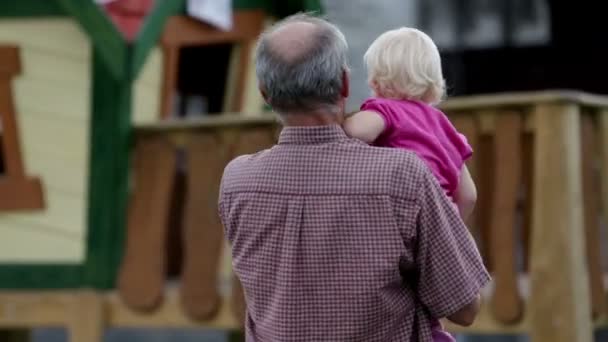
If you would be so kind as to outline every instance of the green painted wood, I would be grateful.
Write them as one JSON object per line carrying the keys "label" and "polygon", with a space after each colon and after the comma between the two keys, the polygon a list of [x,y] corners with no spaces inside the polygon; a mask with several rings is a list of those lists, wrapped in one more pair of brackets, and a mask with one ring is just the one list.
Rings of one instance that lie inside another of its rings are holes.
{"label": "green painted wood", "polygon": [[102,59],[108,66],[108,71],[117,79],[121,79],[127,76],[126,71],[126,64],[127,44],[121,34],[101,8],[92,1],[88,0],[54,0],[63,6],[64,10],[74,18],[79,23],[81,27],[89,36],[94,46],[99,52]]}
{"label": "green painted wood", "polygon": [[147,17],[145,22],[139,33],[135,44],[132,63],[132,79],[136,79],[144,65],[147,57],[152,49],[156,44],[162,32],[166,21],[169,16],[184,13],[184,9],[186,5],[186,0],[175,0],[171,1],[164,1],[158,2],[151,14]]}
{"label": "green painted wood", "polygon": [[54,289],[77,288],[82,285],[82,266],[79,265],[67,264],[0,264],[0,289],[16,289],[20,290],[27,289]]}
{"label": "green painted wood", "polygon": [[63,7],[58,4],[56,0],[20,0],[16,1],[2,0],[0,3],[0,17],[25,17],[48,16],[65,16],[67,14]]}
{"label": "green painted wood", "polygon": [[99,51],[94,49],[93,54],[93,78],[91,111],[92,115],[90,133],[90,153],[88,211],[88,229],[86,258],[84,275],[86,284],[95,288],[105,289],[114,287],[117,271],[122,255],[125,230],[128,187],[128,173],[130,149],[132,92],[132,86],[130,82],[114,78]]}
{"label": "green painted wood", "polygon": [[320,0],[284,0],[280,1],[262,0],[233,0],[233,8],[238,9],[263,9],[274,16],[283,17],[299,12],[322,12],[322,8]]}

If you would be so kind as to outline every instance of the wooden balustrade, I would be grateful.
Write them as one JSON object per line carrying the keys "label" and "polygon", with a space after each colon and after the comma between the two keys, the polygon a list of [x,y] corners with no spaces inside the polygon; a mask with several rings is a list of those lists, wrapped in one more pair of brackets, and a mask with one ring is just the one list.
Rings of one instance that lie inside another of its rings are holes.
{"label": "wooden balustrade", "polygon": [[[466,136],[476,152],[468,164],[478,187],[478,205],[469,224],[494,278],[493,286],[484,293],[485,301],[478,322],[467,330],[483,333],[530,333],[534,342],[591,342],[592,324],[607,324],[606,294],[600,249],[607,244],[599,230],[608,220],[608,168],[608,98],[575,92],[559,91],[459,98],[448,100],[442,107],[459,130]],[[274,144],[279,127],[272,117],[243,117],[228,114],[217,117],[185,122],[174,121],[138,127],[134,167],[134,184],[125,254],[119,285],[120,298],[133,310],[154,313],[163,308],[166,253],[161,249],[166,245],[167,229],[182,229],[184,250],[182,274],[179,289],[183,313],[195,321],[236,328],[242,320],[245,306],[239,282],[234,280],[229,290],[224,285],[232,277],[216,212],[217,191],[222,170],[226,163],[235,156],[260,150]],[[184,150],[187,166],[187,187],[182,227],[167,227],[176,150]],[[217,323],[218,316],[230,323]],[[455,332],[464,330],[449,325]]]}

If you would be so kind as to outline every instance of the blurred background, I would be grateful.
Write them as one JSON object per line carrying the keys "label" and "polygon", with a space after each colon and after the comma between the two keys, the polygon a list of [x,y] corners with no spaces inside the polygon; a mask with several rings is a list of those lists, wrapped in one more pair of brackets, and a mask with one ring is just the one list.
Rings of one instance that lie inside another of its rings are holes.
{"label": "blurred background", "polygon": [[[606,81],[608,53],[603,5],[600,1],[514,0],[182,0],[21,0],[0,2],[0,110],[2,145],[0,157],[0,331],[0,342],[53,342],[82,341],[101,336],[105,342],[226,341],[243,340],[239,331],[243,303],[230,269],[230,262],[212,206],[190,189],[205,189],[213,197],[219,174],[227,157],[271,144],[277,127],[258,93],[253,67],[253,48],[260,31],[281,17],[301,11],[319,11],[343,30],[349,43],[352,77],[348,111],[355,111],[370,94],[362,57],[370,43],[382,32],[401,26],[416,27],[428,33],[440,47],[450,98],[508,93],[515,94],[508,107],[518,112],[517,130],[525,131],[513,158],[524,161],[512,207],[487,210],[508,211],[507,235],[513,240],[508,255],[496,258],[489,252],[500,248],[485,239],[495,226],[480,219],[474,226],[484,256],[498,274],[514,278],[505,301],[490,304],[507,315],[484,319],[479,325],[457,333],[460,342],[517,342],[529,340],[529,288],[530,236],[531,181],[526,179],[532,145],[527,117],[544,96],[536,97],[538,91],[565,89],[577,91],[556,102],[576,103],[588,116],[594,139],[582,147],[591,150],[588,175],[598,183],[583,184],[596,193],[592,205],[585,201],[585,218],[586,255],[592,292],[570,301],[584,303],[590,295],[596,326],[606,323],[604,277],[608,262],[605,250],[606,189],[603,182],[606,141],[600,128],[608,103]],[[501,120],[475,120],[473,132],[490,129],[479,134],[481,155],[487,143],[491,164],[499,161],[491,155],[500,144]],[[498,115],[494,105],[459,106],[456,114],[488,111]],[[608,341],[608,333],[599,328],[594,332],[596,341]],[[553,328],[559,331],[571,322],[557,322]],[[196,159],[191,152],[206,152],[210,156]],[[561,272],[561,263],[551,263],[552,272]],[[200,134],[212,134],[212,140],[198,139]],[[577,95],[584,92],[599,95],[591,98]],[[510,260],[503,275],[504,258]],[[198,224],[209,228],[197,233]],[[212,209],[199,210],[191,203]],[[482,196],[498,198],[490,191]]]}

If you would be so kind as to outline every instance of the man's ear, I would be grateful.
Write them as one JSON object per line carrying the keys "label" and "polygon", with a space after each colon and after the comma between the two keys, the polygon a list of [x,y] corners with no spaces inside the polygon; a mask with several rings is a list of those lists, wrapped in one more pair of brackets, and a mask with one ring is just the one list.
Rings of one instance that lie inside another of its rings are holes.
{"label": "man's ear", "polygon": [[349,73],[347,70],[343,70],[342,77],[342,85],[343,83],[341,94],[343,98],[348,98],[348,97],[350,94],[350,90]]}
{"label": "man's ear", "polygon": [[262,86],[258,84],[258,88],[263,98],[266,103],[267,105],[268,103],[268,97],[266,93],[266,92]]}

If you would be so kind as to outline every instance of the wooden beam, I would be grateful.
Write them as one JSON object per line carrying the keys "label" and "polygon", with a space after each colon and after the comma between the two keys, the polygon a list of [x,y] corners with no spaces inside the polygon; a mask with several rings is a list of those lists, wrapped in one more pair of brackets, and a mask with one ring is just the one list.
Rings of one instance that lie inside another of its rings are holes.
{"label": "wooden beam", "polygon": [[148,139],[139,139],[136,144],[133,167],[134,183],[128,216],[127,238],[118,281],[119,292],[126,304],[133,309],[146,312],[153,310],[160,304],[166,280],[167,250],[167,242],[172,194],[174,189],[174,185],[176,165],[176,149],[162,137]]}
{"label": "wooden beam", "polygon": [[496,125],[501,128],[495,132],[494,153],[495,157],[493,194],[490,230],[492,257],[492,268],[496,285],[491,304],[495,318],[503,323],[511,324],[521,319],[523,312],[523,302],[518,290],[517,279],[518,274],[516,262],[516,255],[518,243],[516,239],[516,218],[517,202],[521,185],[521,153],[522,119],[518,112],[496,113]]}
{"label": "wooden beam", "polygon": [[186,200],[183,227],[183,266],[181,280],[183,309],[194,319],[208,319],[214,316],[219,307],[220,297],[218,290],[218,280],[223,240],[223,228],[218,216],[218,203],[219,187],[223,171],[229,157],[226,152],[231,146],[224,145],[217,134],[210,133],[204,134],[199,133],[186,145],[187,161],[188,166]]}
{"label": "wooden beam", "polygon": [[70,312],[70,320],[68,323],[68,330],[70,342],[103,342],[104,333],[106,321],[106,308],[104,302],[104,296],[100,293],[92,291],[83,291],[76,294]]}
{"label": "wooden beam", "polygon": [[[598,111],[598,117],[599,140],[600,148],[600,173],[602,176],[600,180],[601,184],[601,210],[604,223],[608,222],[608,178],[604,175],[608,175],[608,109],[605,108]],[[605,302],[605,307],[608,306],[608,302]],[[604,300],[608,300],[608,296]]]}
{"label": "wooden beam", "polygon": [[602,244],[600,230],[600,198],[598,190],[600,187],[600,180],[596,171],[597,153],[598,149],[596,137],[596,129],[591,113],[585,113],[581,118],[581,157],[582,155],[581,171],[583,191],[583,206],[585,233],[585,245],[590,284],[591,302],[593,317],[597,317],[605,312],[603,273],[601,262],[601,246]]}
{"label": "wooden beam", "polygon": [[111,288],[115,286],[116,273],[122,257],[123,245],[126,229],[126,214],[128,194],[129,162],[130,156],[132,85],[128,82],[114,78],[98,49],[93,49],[92,92],[91,112],[92,112],[90,135],[90,157],[88,187],[87,245],[84,276],[87,285],[97,288]]}
{"label": "wooden beam", "polygon": [[139,32],[133,50],[133,54],[131,70],[131,79],[136,79],[139,73],[145,64],[146,58],[151,50],[156,45],[165,25],[165,23],[169,16],[176,15],[182,12],[186,4],[186,0],[173,0],[171,1],[158,1],[155,7],[145,20],[145,22]]}
{"label": "wooden beam", "polygon": [[513,107],[532,106],[538,104],[573,103],[594,107],[608,107],[608,96],[588,94],[580,91],[564,90],[545,90],[547,91],[525,92],[513,92],[497,94],[491,94],[468,96],[458,97],[452,98],[440,105],[441,109],[446,111],[457,110],[492,109],[502,107]]}
{"label": "wooden beam", "polygon": [[589,280],[586,264],[583,220],[581,172],[581,155],[580,116],[579,107],[571,102],[564,104],[539,104],[534,112],[536,123],[536,143],[534,156],[535,170],[533,225],[532,230],[531,270],[532,291],[528,308],[531,316],[531,336],[533,342],[592,342],[592,323],[590,303]]}

